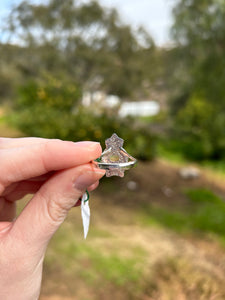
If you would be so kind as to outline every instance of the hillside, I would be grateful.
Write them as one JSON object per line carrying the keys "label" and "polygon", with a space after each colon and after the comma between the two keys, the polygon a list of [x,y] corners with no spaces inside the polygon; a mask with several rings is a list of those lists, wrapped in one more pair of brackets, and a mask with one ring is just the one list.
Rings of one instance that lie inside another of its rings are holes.
{"label": "hillside", "polygon": [[[46,259],[41,300],[99,299],[152,299],[156,300],[183,299],[225,299],[225,289],[223,284],[225,273],[225,264],[224,244],[221,231],[216,229],[214,221],[210,222],[211,215],[207,210],[205,204],[201,203],[202,218],[197,218],[197,207],[191,202],[190,197],[196,192],[199,197],[205,197],[206,202],[212,197],[211,209],[218,216],[218,205],[213,203],[217,196],[225,197],[224,179],[212,179],[210,174],[203,174],[197,179],[188,181],[181,178],[178,173],[179,168],[161,160],[150,163],[139,163],[136,168],[126,173],[125,178],[105,178],[96,192],[91,195],[91,206],[92,214],[90,231],[87,240],[83,241],[80,214],[79,209],[74,209],[63,226],[52,241]],[[127,186],[132,186],[129,181],[134,181],[137,185],[135,190],[131,191]]]}

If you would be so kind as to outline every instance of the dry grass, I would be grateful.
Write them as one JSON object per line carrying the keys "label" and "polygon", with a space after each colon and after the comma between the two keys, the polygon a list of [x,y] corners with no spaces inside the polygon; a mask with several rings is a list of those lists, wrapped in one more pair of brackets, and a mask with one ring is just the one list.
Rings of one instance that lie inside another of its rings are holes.
{"label": "dry grass", "polygon": [[217,241],[207,237],[199,237],[191,235],[180,235],[166,228],[158,226],[144,227],[136,221],[138,212],[131,209],[125,210],[123,206],[108,203],[104,204],[104,200],[94,194],[92,206],[92,223],[87,241],[83,240],[81,222],[78,210],[72,211],[66,222],[54,238],[49,249],[46,261],[42,295],[60,294],[64,300],[64,296],[74,299],[143,299],[166,300],[175,299],[179,300],[202,299],[225,299],[225,288],[223,284],[225,276],[225,257],[224,250]]}

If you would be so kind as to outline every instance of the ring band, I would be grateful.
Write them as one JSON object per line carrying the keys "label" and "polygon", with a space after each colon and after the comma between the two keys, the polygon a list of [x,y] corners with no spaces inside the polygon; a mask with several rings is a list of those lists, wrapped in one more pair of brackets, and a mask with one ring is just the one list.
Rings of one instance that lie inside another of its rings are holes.
{"label": "ring band", "polygon": [[[130,160],[131,161],[118,163],[112,162],[113,163],[101,162],[101,160],[102,156],[107,152],[103,152],[101,156],[98,160],[95,161],[100,169],[110,170],[113,169],[118,169],[127,170],[135,166],[137,162],[137,160],[126,152],[126,150],[121,147],[120,146],[121,153],[122,151],[124,155],[126,155]],[[108,152],[111,150],[109,149],[106,151]]]}

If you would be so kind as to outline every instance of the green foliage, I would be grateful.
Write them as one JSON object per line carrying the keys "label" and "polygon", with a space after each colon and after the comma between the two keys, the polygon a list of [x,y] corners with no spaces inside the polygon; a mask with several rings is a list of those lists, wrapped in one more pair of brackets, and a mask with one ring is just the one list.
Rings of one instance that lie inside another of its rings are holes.
{"label": "green foliage", "polygon": [[193,95],[178,113],[175,119],[174,137],[172,138],[174,141],[174,149],[181,151],[187,158],[193,160],[222,159],[225,157],[225,134],[224,130],[225,126],[225,113],[219,110],[218,106],[206,100],[200,96]]}
{"label": "green foliage", "polygon": [[20,96],[14,108],[25,109],[28,107],[32,110],[32,108],[39,106],[44,110],[58,110],[62,112],[70,112],[81,97],[81,90],[74,82],[70,82],[50,76],[46,76],[43,79],[43,83],[38,84],[37,82],[33,81],[28,82],[28,83],[20,88],[19,94]]}
{"label": "green foliage", "polygon": [[216,0],[211,0],[207,1],[203,0],[198,1],[192,0],[180,0],[174,9],[175,22],[173,28],[173,34],[176,41],[180,45],[180,49],[183,53],[182,57],[180,57],[185,63],[184,73],[188,72],[187,76],[184,77],[186,82],[192,90],[198,91],[201,90],[210,102],[220,103],[225,101],[225,94],[223,89],[225,76],[224,70],[225,60],[224,53],[225,31],[224,21],[225,19],[225,6],[224,1]]}
{"label": "green foliage", "polygon": [[[44,3],[34,4],[27,1],[19,1],[9,14],[4,27],[0,31],[13,42],[19,40],[21,45],[1,44],[0,51],[2,62],[0,69],[0,93],[5,99],[10,98],[14,112],[11,117],[11,123],[28,135],[69,140],[96,140],[101,142],[104,148],[104,140],[115,132],[130,143],[125,147],[132,155],[140,159],[151,159],[154,155],[154,149],[155,139],[145,126],[138,126],[133,119],[121,119],[113,112],[104,112],[100,113],[91,109],[84,109],[80,104],[81,92],[103,91],[107,94],[114,94],[123,98],[128,97],[136,98],[147,94],[149,85],[154,80],[156,72],[155,63],[155,48],[153,40],[147,32],[142,28],[135,30],[130,26],[122,22],[116,10],[103,7],[96,1],[67,1],[49,0]],[[10,85],[4,84],[10,81]]]}
{"label": "green foliage", "polygon": [[[86,90],[103,90],[111,94],[116,94],[122,97],[134,97],[140,94],[145,96],[147,92],[145,86],[153,82],[156,74],[155,59],[155,47],[152,37],[142,28],[136,30],[122,22],[116,10],[103,7],[96,1],[86,1],[82,4],[79,0],[69,1],[48,0],[46,3],[34,4],[24,1],[20,1],[9,14],[4,28],[0,28],[0,33],[8,37],[10,41],[20,41],[24,46],[16,46],[10,55],[10,59],[25,79],[41,77],[43,70],[52,74],[62,74],[74,79]],[[3,59],[7,59],[9,55],[3,46]]]}
{"label": "green foliage", "polygon": [[141,221],[145,223],[143,224],[148,224],[152,226],[154,224],[161,224],[166,227],[179,232],[203,233],[208,234],[213,234],[218,237],[225,243],[224,235],[225,237],[225,204],[224,200],[219,197],[209,190],[203,189],[191,189],[184,191],[190,201],[189,206],[185,210],[171,209],[166,209],[158,205],[156,206],[151,205],[151,206],[145,208],[146,217]]}
{"label": "green foliage", "polygon": [[225,142],[225,135],[224,131],[225,121],[225,92],[224,88],[225,76],[225,58],[224,54],[225,34],[224,26],[225,14],[225,6],[224,1],[216,0],[207,1],[203,0],[198,1],[192,0],[179,0],[173,11],[175,20],[172,31],[174,39],[177,45],[176,49],[174,50],[176,71],[173,77],[173,89],[172,102],[173,116],[178,115],[174,124],[175,129],[173,133],[177,142],[177,149],[184,152],[185,156],[190,159],[200,160],[211,159],[219,159],[224,158]]}
{"label": "green foliage", "polygon": [[115,132],[125,140],[130,141],[125,146],[128,152],[137,158],[145,160],[151,160],[154,156],[154,152],[155,138],[146,126],[136,125],[134,119],[130,118],[119,118],[115,112],[107,111],[101,113],[92,109],[83,107],[80,103],[81,92],[79,88],[75,83],[49,76],[46,76],[44,80],[40,82],[29,82],[19,90],[19,97],[15,105],[15,112],[11,116],[11,123],[28,135],[49,138],[57,138],[65,140],[71,140],[75,141],[84,140],[95,140],[101,142],[104,149],[104,140],[109,137]]}

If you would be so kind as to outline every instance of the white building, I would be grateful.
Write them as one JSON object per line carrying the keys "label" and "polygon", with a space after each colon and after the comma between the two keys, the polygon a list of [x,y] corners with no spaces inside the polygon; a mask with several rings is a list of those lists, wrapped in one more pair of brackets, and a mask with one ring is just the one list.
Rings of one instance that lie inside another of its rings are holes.
{"label": "white building", "polygon": [[94,106],[98,107],[113,108],[117,107],[119,108],[118,112],[120,117],[133,116],[153,116],[158,114],[160,110],[160,106],[158,102],[150,100],[133,102],[125,101],[127,102],[121,102],[119,97],[114,95],[107,95],[100,91],[93,92],[95,93],[85,92],[83,95],[82,104],[87,107],[94,105]]}
{"label": "white building", "polygon": [[123,102],[119,110],[119,115],[122,117],[129,116],[127,115],[134,116],[153,116],[158,114],[160,110],[160,106],[159,106],[158,102],[154,101],[139,101],[137,102]]}

